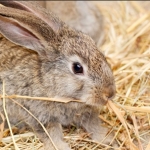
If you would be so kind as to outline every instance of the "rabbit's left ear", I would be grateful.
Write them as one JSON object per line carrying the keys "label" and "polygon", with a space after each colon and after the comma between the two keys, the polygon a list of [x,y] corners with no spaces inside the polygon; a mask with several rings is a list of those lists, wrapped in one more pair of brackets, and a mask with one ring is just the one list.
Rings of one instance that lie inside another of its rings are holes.
{"label": "rabbit's left ear", "polygon": [[52,52],[51,50],[47,51],[46,49],[48,46],[52,46],[55,44],[56,34],[52,28],[44,21],[37,17],[33,14],[22,10],[2,6],[1,8],[0,6],[0,33],[4,36],[9,40],[18,45],[20,45],[35,51],[39,53],[38,54],[43,56],[47,55]]}
{"label": "rabbit's left ear", "polygon": [[2,1],[4,0],[0,1],[0,5],[1,4],[8,7],[13,8],[19,9],[22,10],[29,12],[33,14],[44,21],[45,22],[52,28],[55,33],[56,33],[60,30],[62,22],[51,13],[46,11],[46,10],[38,5],[39,4],[33,1],[18,1],[8,0]]}

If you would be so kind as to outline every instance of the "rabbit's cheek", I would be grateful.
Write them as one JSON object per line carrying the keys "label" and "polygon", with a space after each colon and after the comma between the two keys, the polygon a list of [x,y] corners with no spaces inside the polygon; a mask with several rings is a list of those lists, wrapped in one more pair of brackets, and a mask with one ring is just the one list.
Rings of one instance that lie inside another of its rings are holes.
{"label": "rabbit's cheek", "polygon": [[83,87],[83,83],[84,82],[80,81],[74,79],[68,78],[69,79],[64,79],[61,83],[63,88],[62,91],[59,92],[62,94],[63,91],[63,95],[61,96],[64,96],[70,98],[75,98],[79,99],[81,94],[82,94]]}

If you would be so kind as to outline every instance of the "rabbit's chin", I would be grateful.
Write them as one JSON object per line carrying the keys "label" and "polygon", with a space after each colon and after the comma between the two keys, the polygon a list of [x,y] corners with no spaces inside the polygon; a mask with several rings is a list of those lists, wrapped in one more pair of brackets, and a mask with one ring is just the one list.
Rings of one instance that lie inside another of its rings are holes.
{"label": "rabbit's chin", "polygon": [[90,98],[82,97],[81,100],[82,102],[88,105],[97,106],[97,107],[101,107],[107,104],[108,100],[107,98],[106,100],[102,98]]}

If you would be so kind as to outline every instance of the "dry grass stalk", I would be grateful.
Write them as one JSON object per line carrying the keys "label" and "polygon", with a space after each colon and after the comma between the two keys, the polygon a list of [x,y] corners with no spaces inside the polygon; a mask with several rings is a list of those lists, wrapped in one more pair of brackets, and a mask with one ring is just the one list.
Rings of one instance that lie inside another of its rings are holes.
{"label": "dry grass stalk", "polygon": [[13,95],[8,96],[4,95],[6,96],[0,95],[0,98],[5,98],[3,97],[11,99],[15,99],[20,98],[18,99],[23,99],[30,100],[28,99],[32,100],[30,99],[35,100],[50,101],[61,102],[63,103],[74,102],[72,101],[77,102],[82,102],[80,100],[76,100],[66,99],[58,99],[54,98],[42,97],[35,97],[27,96]]}
{"label": "dry grass stalk", "polygon": [[2,141],[4,130],[4,123],[5,119],[3,114],[1,112],[0,115],[3,122],[0,124],[0,141]]}
{"label": "dry grass stalk", "polygon": [[136,2],[134,1],[129,2],[131,3],[131,4],[134,8],[136,10],[141,13],[144,13],[145,11],[145,9],[140,5]]}
{"label": "dry grass stalk", "polygon": [[15,141],[14,137],[11,126],[9,120],[6,109],[5,98],[5,83],[3,80],[3,108],[4,112],[7,122],[11,135],[14,146],[16,150],[20,150],[19,149]]}
{"label": "dry grass stalk", "polygon": [[109,100],[107,106],[111,108],[114,112],[125,128],[126,129],[129,141],[130,149],[134,150],[138,150],[138,149],[132,142],[132,140],[130,136],[129,130],[127,126],[127,124],[125,120],[117,107],[110,101]]}
{"label": "dry grass stalk", "polygon": [[150,140],[149,143],[146,148],[145,150],[149,150],[150,148]]}
{"label": "dry grass stalk", "polygon": [[[116,82],[117,90],[117,94],[114,103],[109,102],[109,106],[105,106],[101,113],[100,118],[105,122],[105,126],[112,128],[110,129],[116,132],[114,137],[117,141],[119,146],[118,150],[126,150],[130,149],[149,150],[150,148],[150,98],[150,54],[150,35],[149,37],[150,29],[150,11],[145,10],[138,2],[134,1],[129,1],[127,2],[115,2],[114,6],[110,5],[111,6],[102,5],[101,2],[96,2],[97,6],[99,7],[105,18],[105,40],[103,44],[100,48],[102,49],[107,57],[107,59],[110,63],[114,72]],[[112,146],[96,143],[88,138],[89,134],[85,134],[83,130],[75,130],[73,127],[71,128],[64,129],[65,139],[71,145],[72,149],[77,150],[92,150],[107,149]],[[31,142],[27,141],[25,146],[23,141],[15,139],[16,144],[21,150],[26,149]],[[2,149],[12,148],[12,141],[8,142],[10,143],[5,143]],[[38,141],[34,146],[38,145],[40,142]],[[20,98],[26,98],[21,96],[17,96]],[[44,98],[42,100],[50,100]],[[12,98],[17,98],[16,95]],[[29,145],[29,150],[32,149]],[[6,97],[4,94],[2,98]],[[30,136],[34,139],[33,135]],[[117,9],[115,8],[117,3]],[[36,100],[41,98],[35,98]]]}

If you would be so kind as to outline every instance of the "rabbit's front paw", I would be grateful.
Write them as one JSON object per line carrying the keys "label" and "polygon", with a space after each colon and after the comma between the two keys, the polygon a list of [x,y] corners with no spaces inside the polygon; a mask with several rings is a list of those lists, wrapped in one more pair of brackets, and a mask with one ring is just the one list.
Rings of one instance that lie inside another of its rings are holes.
{"label": "rabbit's front paw", "polygon": [[71,150],[71,149],[68,145],[67,143],[62,143],[58,146],[58,150]]}
{"label": "rabbit's front paw", "polygon": [[71,150],[71,149],[68,145],[67,143],[60,143],[59,145],[55,145],[56,147],[56,149],[54,146],[48,145],[43,145],[45,146],[40,149],[41,150],[56,150],[57,147],[57,149],[58,150]]}
{"label": "rabbit's front paw", "polygon": [[[99,127],[99,129],[98,130],[93,132],[91,136],[92,139],[97,142],[104,143],[108,143],[106,144],[110,143],[113,137],[114,136],[110,136],[106,137],[107,135],[108,129],[103,127]],[[104,141],[106,142],[103,142]]]}
{"label": "rabbit's front paw", "polygon": [[68,145],[68,144],[63,141],[63,137],[62,128],[60,124],[58,123],[51,123],[53,122],[49,123],[46,127],[46,128],[48,132],[50,137],[49,139],[48,136],[47,137],[46,133],[41,130],[37,130],[36,135],[37,133],[37,135],[41,140],[44,144],[44,145],[43,149],[41,148],[40,150],[71,150]]}
{"label": "rabbit's front paw", "polygon": [[95,141],[99,143],[103,143],[104,144],[109,145],[114,148],[118,148],[118,145],[116,141],[117,140],[113,140],[114,136],[114,135],[115,134],[111,133],[108,135],[107,136],[108,130],[108,129],[104,127],[101,126],[100,130],[97,132],[95,132],[93,133],[91,138]]}
{"label": "rabbit's front paw", "polygon": [[56,150],[57,147],[57,150],[71,150],[71,148],[69,148],[68,144],[63,142],[63,143],[58,144],[60,145],[56,145],[55,144],[56,148],[50,144],[48,143],[44,145],[44,146],[39,149],[40,150]]}

